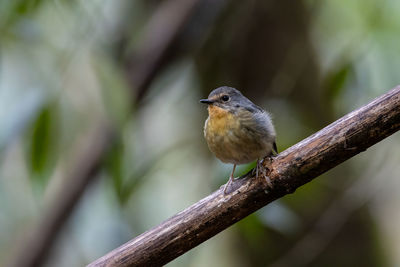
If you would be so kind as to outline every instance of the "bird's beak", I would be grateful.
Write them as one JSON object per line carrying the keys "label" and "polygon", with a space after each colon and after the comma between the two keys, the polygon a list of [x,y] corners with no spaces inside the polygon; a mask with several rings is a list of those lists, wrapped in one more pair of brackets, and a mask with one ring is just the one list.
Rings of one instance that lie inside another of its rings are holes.
{"label": "bird's beak", "polygon": [[207,99],[202,99],[201,98],[200,103],[209,104],[213,104],[214,102],[214,101]]}

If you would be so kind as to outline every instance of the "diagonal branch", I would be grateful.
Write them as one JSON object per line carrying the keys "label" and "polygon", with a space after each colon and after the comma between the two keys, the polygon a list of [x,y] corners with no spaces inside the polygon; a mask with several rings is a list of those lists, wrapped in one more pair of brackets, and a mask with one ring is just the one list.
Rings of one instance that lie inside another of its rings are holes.
{"label": "diagonal branch", "polygon": [[306,183],[385,138],[400,129],[400,85],[370,103],[350,113],[311,136],[281,153],[271,162],[265,162],[263,167],[265,172],[270,178],[273,184],[273,189],[268,188],[265,179],[255,179],[251,172],[234,183],[227,195],[220,189],[164,222],[158,226],[140,235],[87,266],[159,266],[167,263],[220,232],[236,222],[269,203],[289,193],[293,193],[298,187]]}

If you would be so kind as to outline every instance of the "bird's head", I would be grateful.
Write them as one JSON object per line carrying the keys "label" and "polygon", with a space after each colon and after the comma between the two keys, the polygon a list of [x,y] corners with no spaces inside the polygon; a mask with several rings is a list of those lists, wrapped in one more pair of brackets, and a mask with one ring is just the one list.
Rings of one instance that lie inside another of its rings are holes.
{"label": "bird's head", "polygon": [[201,99],[200,102],[211,106],[223,109],[227,111],[233,112],[238,109],[245,107],[251,103],[248,99],[241,94],[241,92],[234,88],[226,86],[224,86],[213,90],[209,95],[207,99]]}

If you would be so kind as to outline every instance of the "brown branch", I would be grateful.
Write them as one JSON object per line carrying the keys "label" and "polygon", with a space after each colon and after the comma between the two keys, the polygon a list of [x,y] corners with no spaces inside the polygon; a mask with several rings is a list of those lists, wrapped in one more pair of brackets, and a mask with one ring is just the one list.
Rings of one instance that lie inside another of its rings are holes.
{"label": "brown branch", "polygon": [[361,152],[400,129],[400,85],[365,106],[350,113],[311,136],[281,153],[270,163],[267,160],[264,164],[265,172],[270,178],[273,184],[273,189],[268,188],[265,179],[255,179],[251,172],[235,182],[227,195],[220,189],[164,222],[158,226],[144,233],[87,266],[159,266],[165,264],[211,237],[265,205],[289,193],[293,193],[297,188],[344,161]]}

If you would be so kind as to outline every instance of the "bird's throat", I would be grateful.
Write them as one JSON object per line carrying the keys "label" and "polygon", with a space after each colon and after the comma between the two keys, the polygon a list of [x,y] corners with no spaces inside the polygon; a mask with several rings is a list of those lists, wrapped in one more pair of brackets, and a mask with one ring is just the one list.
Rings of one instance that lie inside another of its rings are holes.
{"label": "bird's throat", "polygon": [[227,133],[225,132],[231,128],[236,126],[232,124],[238,124],[238,123],[237,119],[236,121],[233,114],[227,110],[213,105],[208,106],[209,117],[207,130],[211,133],[219,135],[223,135]]}

